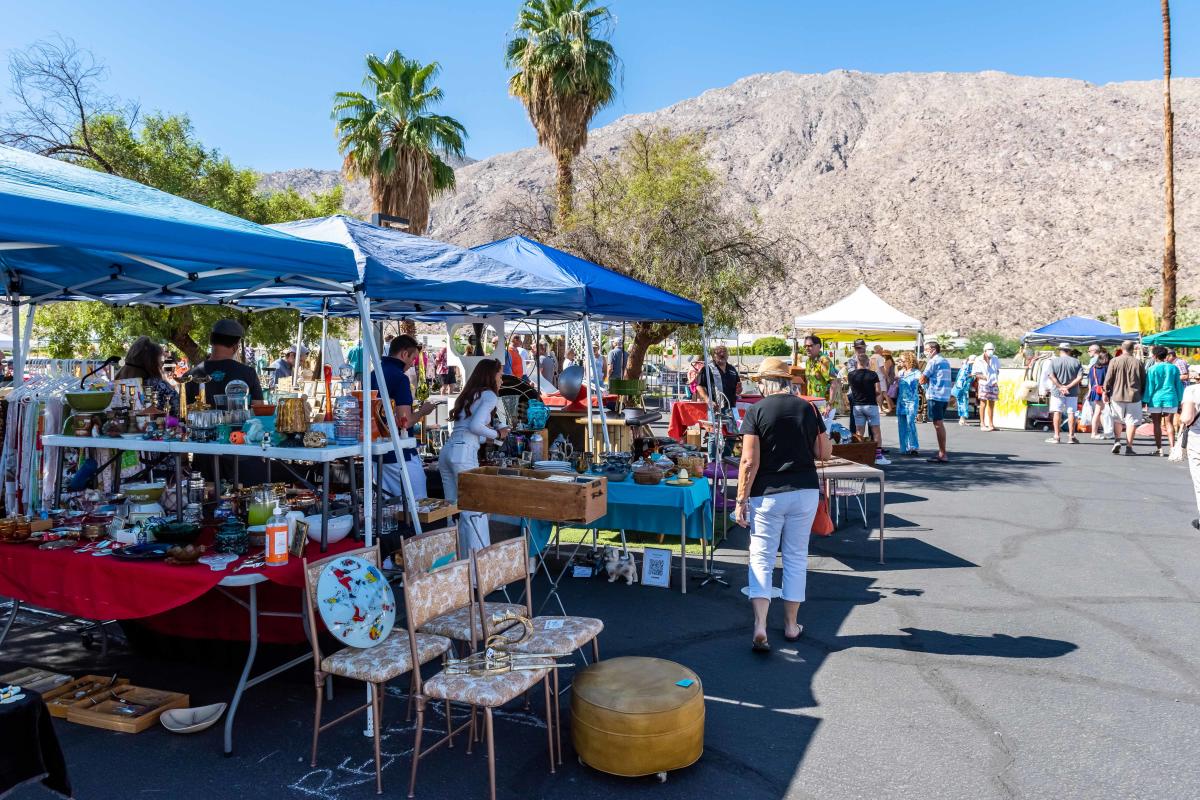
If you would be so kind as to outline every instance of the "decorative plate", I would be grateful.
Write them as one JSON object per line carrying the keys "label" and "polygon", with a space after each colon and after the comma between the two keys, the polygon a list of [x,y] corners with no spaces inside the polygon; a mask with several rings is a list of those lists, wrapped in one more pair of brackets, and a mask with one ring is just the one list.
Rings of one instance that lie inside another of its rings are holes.
{"label": "decorative plate", "polygon": [[167,552],[173,545],[164,543],[149,543],[128,546],[112,553],[114,557],[121,560],[143,561],[150,560],[160,560],[166,558]]}
{"label": "decorative plate", "polygon": [[393,592],[384,575],[378,568],[359,558],[347,557],[337,559],[324,568],[318,579],[317,586],[318,607],[322,620],[332,635],[345,644],[360,648],[368,648],[380,643],[390,634],[395,622],[396,610]]}

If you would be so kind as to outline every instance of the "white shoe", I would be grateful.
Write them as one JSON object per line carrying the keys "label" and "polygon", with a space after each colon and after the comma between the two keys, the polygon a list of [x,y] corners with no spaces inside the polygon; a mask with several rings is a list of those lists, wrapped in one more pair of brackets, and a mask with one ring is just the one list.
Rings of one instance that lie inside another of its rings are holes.
{"label": "white shoe", "polygon": [[875,462],[876,465],[890,465],[892,462],[885,456],[881,455],[876,457]]}

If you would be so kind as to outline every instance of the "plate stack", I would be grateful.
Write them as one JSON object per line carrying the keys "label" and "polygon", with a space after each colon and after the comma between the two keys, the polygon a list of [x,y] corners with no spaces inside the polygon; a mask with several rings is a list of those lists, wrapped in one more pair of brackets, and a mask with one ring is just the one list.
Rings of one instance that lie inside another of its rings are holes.
{"label": "plate stack", "polygon": [[543,460],[533,462],[534,469],[544,471],[570,473],[574,472],[570,462],[562,460]]}

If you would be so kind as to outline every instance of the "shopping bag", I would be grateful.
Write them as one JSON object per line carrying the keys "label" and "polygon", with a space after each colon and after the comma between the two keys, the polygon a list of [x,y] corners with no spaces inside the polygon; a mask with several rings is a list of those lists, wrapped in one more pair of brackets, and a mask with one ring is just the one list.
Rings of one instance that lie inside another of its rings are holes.
{"label": "shopping bag", "polygon": [[833,534],[834,530],[834,525],[831,517],[829,513],[829,508],[827,496],[823,492],[819,498],[818,507],[813,522],[811,530],[812,533],[819,536],[829,536]]}
{"label": "shopping bag", "polygon": [[1189,429],[1185,428],[1176,438],[1174,444],[1171,449],[1169,455],[1169,461],[1174,462],[1181,462],[1185,460],[1184,452],[1187,445],[1187,441]]}

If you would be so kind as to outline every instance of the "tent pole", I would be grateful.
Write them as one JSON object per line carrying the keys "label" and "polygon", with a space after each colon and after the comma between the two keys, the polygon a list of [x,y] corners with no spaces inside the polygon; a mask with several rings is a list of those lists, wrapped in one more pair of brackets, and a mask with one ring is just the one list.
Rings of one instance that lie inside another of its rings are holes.
{"label": "tent pole", "polygon": [[[720,376],[716,374],[714,366],[710,362],[707,345],[706,328],[701,326],[701,336],[702,356],[704,363],[704,369],[708,375],[707,403],[708,417],[711,428],[711,435],[715,443],[714,458],[714,471],[711,487],[711,498],[713,511],[712,518],[712,540],[715,546],[716,521],[718,516],[717,501],[718,484],[721,477],[724,473],[723,452],[723,444],[715,412],[715,404],[713,399],[716,391],[723,391],[723,384]],[[686,573],[682,578],[686,586]],[[725,513],[722,506],[721,514]]]}
{"label": "tent pole", "polygon": [[[364,542],[367,547],[374,545],[374,532],[373,528],[374,516],[372,509],[373,476],[372,439],[371,435],[372,425],[371,381],[372,370],[364,368],[362,388],[362,437],[363,481],[361,489],[363,494],[362,506],[364,531]],[[369,313],[360,301],[359,306],[361,331],[365,336],[369,334],[371,321]],[[356,293],[356,298],[361,297],[361,293]]]}
{"label": "tent pole", "polygon": [[592,351],[589,318],[585,315],[583,319],[584,341],[584,352],[582,356],[584,363],[585,371],[587,432],[585,441],[589,453],[595,451],[592,407],[593,393],[592,379],[595,365]]}
{"label": "tent pole", "polygon": [[[398,427],[392,403],[385,381],[381,380],[378,388],[383,406],[385,418],[389,429],[389,434],[398,463],[402,467],[399,471],[404,495],[405,507],[409,514],[415,534],[420,534],[422,530],[417,514],[417,503],[407,468],[404,467],[403,450],[400,443],[401,433]],[[382,365],[379,350],[373,338],[368,336],[364,340],[364,346],[368,351],[367,355],[374,370],[382,377]],[[356,299],[363,319],[369,319],[369,304],[361,292],[356,292]],[[364,369],[364,381],[369,381],[369,370]],[[370,397],[364,393],[365,398]]]}
{"label": "tent pole", "polygon": [[589,380],[588,413],[589,443],[594,440],[592,416],[592,396],[598,396],[597,409],[599,416],[602,440],[606,452],[611,450],[610,438],[608,432],[606,414],[603,403],[603,393],[601,389],[600,379],[595,375],[595,365],[592,353],[592,343],[590,327],[590,316],[584,315],[584,323],[585,346],[588,368],[587,375]]}
{"label": "tent pole", "polygon": [[[324,386],[324,368],[326,363],[325,350],[328,328],[328,299],[322,301],[322,312],[321,319],[322,323],[321,336],[318,352],[317,370],[314,375],[318,388]],[[327,392],[325,399],[325,419],[332,419],[332,401],[331,392]]]}
{"label": "tent pole", "polygon": [[13,348],[12,358],[14,369],[13,387],[20,386],[23,381],[23,372],[24,356],[21,338],[22,328],[20,322],[20,308],[19,297],[10,301],[10,307],[12,320]]}
{"label": "tent pole", "polygon": [[[20,353],[20,361],[19,366],[22,381],[28,360],[32,338],[34,319],[36,308],[36,304],[30,303],[28,307],[26,316],[24,322],[24,329],[21,338],[22,345]],[[14,372],[14,386],[18,384],[16,376]],[[14,327],[14,338],[16,334],[16,330]]]}
{"label": "tent pole", "polygon": [[293,370],[293,389],[299,392],[301,385],[301,371],[302,335],[304,320],[303,313],[298,311],[299,318],[296,337],[294,367]]}

